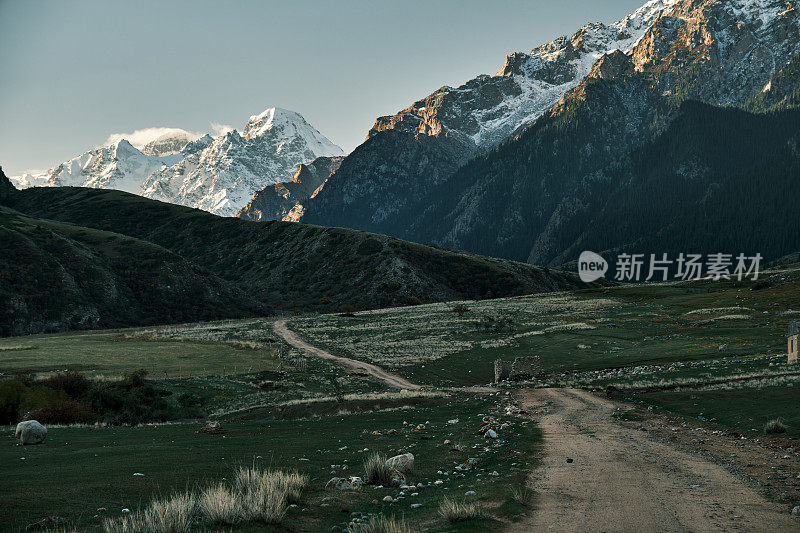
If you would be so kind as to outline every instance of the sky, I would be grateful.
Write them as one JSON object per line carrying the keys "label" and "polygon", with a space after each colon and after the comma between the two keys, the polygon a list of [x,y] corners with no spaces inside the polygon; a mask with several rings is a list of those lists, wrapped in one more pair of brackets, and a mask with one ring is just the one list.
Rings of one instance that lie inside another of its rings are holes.
{"label": "sky", "polygon": [[637,8],[645,0],[470,0],[208,1],[203,0],[117,1],[0,0],[0,163],[7,175],[47,169],[106,142],[111,136],[156,127],[182,128],[192,132],[216,132],[232,127],[241,130],[248,117],[275,106],[299,111],[307,121],[348,152],[362,142],[377,116],[393,114],[444,85],[457,86],[480,74],[494,74],[511,52],[526,50],[576,30],[588,21],[614,22]]}

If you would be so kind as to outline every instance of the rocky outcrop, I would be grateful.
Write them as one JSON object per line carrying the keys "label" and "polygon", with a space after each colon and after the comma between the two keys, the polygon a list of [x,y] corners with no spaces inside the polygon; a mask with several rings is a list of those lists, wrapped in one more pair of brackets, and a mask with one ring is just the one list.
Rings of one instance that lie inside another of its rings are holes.
{"label": "rocky outcrop", "polygon": [[330,175],[338,169],[344,157],[320,157],[309,163],[298,166],[290,181],[283,182],[268,186],[256,192],[245,206],[235,215],[240,218],[255,221],[282,220],[287,221],[297,221],[302,215],[304,211],[303,205],[306,200],[313,198],[324,185]]}

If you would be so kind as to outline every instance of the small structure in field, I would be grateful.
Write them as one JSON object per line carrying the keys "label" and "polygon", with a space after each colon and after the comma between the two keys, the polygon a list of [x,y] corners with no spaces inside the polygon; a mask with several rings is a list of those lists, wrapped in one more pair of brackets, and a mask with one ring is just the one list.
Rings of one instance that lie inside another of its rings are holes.
{"label": "small structure in field", "polygon": [[525,357],[517,357],[513,362],[509,361],[504,361],[499,359],[494,362],[494,380],[497,384],[502,381],[517,381],[531,379],[537,376],[540,371],[540,358],[537,356],[529,356]]}
{"label": "small structure in field", "polygon": [[788,351],[788,363],[797,363],[798,359],[798,342],[800,339],[800,321],[792,321],[788,327],[787,343]]}

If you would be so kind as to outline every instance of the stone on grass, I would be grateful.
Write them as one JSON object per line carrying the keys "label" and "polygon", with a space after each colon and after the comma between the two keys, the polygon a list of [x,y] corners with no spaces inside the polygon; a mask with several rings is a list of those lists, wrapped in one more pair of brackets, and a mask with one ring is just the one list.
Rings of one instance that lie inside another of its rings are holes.
{"label": "stone on grass", "polygon": [[403,473],[397,470],[393,470],[389,485],[393,487],[398,487],[406,483],[406,479]]}
{"label": "stone on grass", "polygon": [[409,473],[413,470],[414,462],[414,454],[408,453],[399,455],[386,459],[386,465],[388,468],[392,468],[402,473]]}
{"label": "stone on grass", "polygon": [[335,488],[341,490],[352,490],[357,489],[365,485],[364,481],[359,477],[354,476],[346,478],[335,477],[329,480],[326,485],[326,488]]}
{"label": "stone on grass", "polygon": [[209,434],[222,434],[226,433],[218,421],[208,421],[204,427],[200,429],[200,433],[201,432]]}
{"label": "stone on grass", "polygon": [[800,515],[800,505],[798,505],[793,508],[791,512],[794,515]]}
{"label": "stone on grass", "polygon": [[47,433],[47,429],[35,419],[21,422],[16,426],[15,435],[19,445],[30,445],[41,444],[45,440]]}

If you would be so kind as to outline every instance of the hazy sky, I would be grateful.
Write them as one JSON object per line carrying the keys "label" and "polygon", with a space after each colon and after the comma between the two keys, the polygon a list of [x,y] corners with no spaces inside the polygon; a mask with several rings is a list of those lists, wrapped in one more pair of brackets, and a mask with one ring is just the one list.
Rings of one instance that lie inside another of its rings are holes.
{"label": "hazy sky", "polygon": [[241,129],[248,117],[274,105],[294,110],[348,152],[361,142],[377,116],[392,114],[443,85],[456,86],[481,73],[493,74],[511,51],[525,51],[563,34],[569,34],[588,21],[614,22],[642,4],[644,0],[587,0],[469,1],[465,0],[263,1],[75,1],[0,0],[0,164],[9,176],[31,169],[44,170],[102,143],[112,134],[151,127],[177,127],[196,132],[212,131],[212,122]]}

